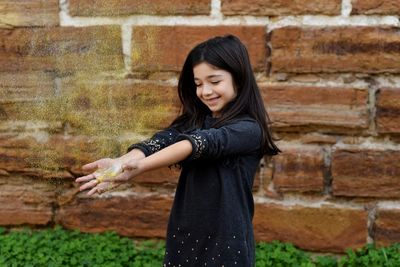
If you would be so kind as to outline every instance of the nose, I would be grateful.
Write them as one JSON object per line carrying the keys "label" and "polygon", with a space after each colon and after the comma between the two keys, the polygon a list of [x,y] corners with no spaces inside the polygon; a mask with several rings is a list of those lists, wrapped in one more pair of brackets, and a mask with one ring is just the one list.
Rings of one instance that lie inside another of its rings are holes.
{"label": "nose", "polygon": [[203,86],[202,94],[206,96],[211,95],[213,92],[210,86],[205,84]]}

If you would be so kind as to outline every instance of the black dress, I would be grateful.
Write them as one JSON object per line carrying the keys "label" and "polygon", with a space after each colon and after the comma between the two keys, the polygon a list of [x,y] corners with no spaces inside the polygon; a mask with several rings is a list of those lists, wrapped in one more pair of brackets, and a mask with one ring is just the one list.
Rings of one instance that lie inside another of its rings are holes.
{"label": "black dress", "polygon": [[248,117],[238,119],[234,122],[219,128],[210,128],[214,118],[208,116],[202,129],[181,133],[174,129],[169,129],[159,132],[146,141],[130,146],[129,150],[137,148],[143,151],[146,156],[156,152],[173,143],[186,139],[192,143],[193,151],[189,157],[182,162],[182,170],[178,183],[168,225],[166,241],[166,250],[163,266],[233,266],[250,267],[255,265],[255,246],[252,222],[254,211],[254,205],[252,193],[253,180],[260,160],[261,128],[255,120]]}

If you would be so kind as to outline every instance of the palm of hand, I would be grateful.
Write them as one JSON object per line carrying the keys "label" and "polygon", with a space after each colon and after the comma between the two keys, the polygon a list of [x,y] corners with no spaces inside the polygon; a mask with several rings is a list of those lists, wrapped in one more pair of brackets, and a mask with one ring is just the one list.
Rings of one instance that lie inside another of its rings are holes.
{"label": "palm of hand", "polygon": [[[91,163],[87,164],[82,167],[83,170],[94,171],[91,174],[77,178],[75,181],[78,182],[83,182],[85,183],[79,187],[80,191],[89,189],[91,190],[86,194],[91,195],[97,192],[100,194],[104,192],[112,189],[118,186],[119,184],[111,182],[103,181],[104,177],[105,176],[101,176],[102,172],[117,164],[117,160],[109,158],[104,158]],[[102,177],[101,180],[97,178]]]}

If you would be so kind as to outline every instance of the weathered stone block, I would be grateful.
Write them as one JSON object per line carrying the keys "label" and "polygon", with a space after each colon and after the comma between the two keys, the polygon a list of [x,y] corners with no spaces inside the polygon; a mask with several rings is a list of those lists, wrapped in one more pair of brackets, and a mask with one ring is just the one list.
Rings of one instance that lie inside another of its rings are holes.
{"label": "weathered stone block", "polygon": [[20,1],[6,0],[2,0],[0,3],[0,27],[4,27],[6,28],[10,27],[33,26],[54,26],[59,25],[59,0],[28,0]]}
{"label": "weathered stone block", "polygon": [[324,188],[323,178],[324,158],[322,148],[318,147],[302,146],[283,146],[279,148],[284,152],[273,158],[274,169],[273,176],[274,188],[279,192],[322,192]]}
{"label": "weathered stone block", "polygon": [[148,0],[144,1],[136,0],[80,0],[70,0],[69,2],[70,12],[72,16],[119,16],[139,14],[150,15],[208,15],[211,9],[211,2],[208,0],[197,0],[199,1],[182,0],[174,1],[173,4],[171,2],[162,0]]}
{"label": "weathered stone block", "polygon": [[264,99],[264,103],[273,123],[274,128],[285,130],[298,131],[299,127],[302,129],[317,129],[324,128],[333,131],[345,132],[349,130],[358,131],[368,128],[369,121],[368,102],[368,92],[366,89],[333,87],[316,87],[304,86],[282,85],[266,85],[260,84],[261,93]]}
{"label": "weathered stone block", "polygon": [[47,73],[39,72],[28,72],[8,73],[4,73],[0,72],[0,103],[17,102],[24,102],[28,101],[45,99],[55,95],[55,86],[53,77]]}
{"label": "weathered stone block", "polygon": [[377,131],[380,133],[391,133],[400,134],[400,88],[381,88],[378,92],[377,96],[376,107],[376,119]]}
{"label": "weathered stone block", "polygon": [[400,11],[400,2],[397,0],[352,0],[352,10],[351,14],[364,14],[369,15],[373,14],[382,15],[398,15]]}
{"label": "weathered stone block", "polygon": [[297,15],[310,14],[339,15],[341,11],[341,0],[324,0],[320,1],[316,0],[309,1],[295,0],[290,1],[286,0],[244,0],[222,0],[222,11],[224,15],[230,15],[269,16]]}
{"label": "weathered stone block", "polygon": [[332,172],[333,182],[332,184],[334,196],[365,197],[396,198],[400,198],[400,185],[399,181],[400,175],[400,151],[394,150],[380,150],[357,148],[337,148],[332,150]]}
{"label": "weathered stone block", "polygon": [[95,72],[107,70],[118,70],[124,68],[120,27],[114,26],[94,26],[92,27],[63,27],[41,28],[32,28],[0,29],[0,71],[18,72],[25,71],[54,71],[65,72],[78,71]]}
{"label": "weathered stone block", "polygon": [[400,209],[383,209],[377,208],[376,218],[373,227],[373,237],[375,242],[380,246],[388,246],[394,243],[400,243],[400,228],[399,224],[400,216]]}
{"label": "weathered stone block", "polygon": [[342,72],[383,73],[400,73],[400,32],[399,28],[393,27],[312,27],[305,28],[295,27],[284,27],[272,31],[271,43],[272,49],[272,71],[277,72],[300,73],[318,73],[325,72],[329,73]]}
{"label": "weathered stone block", "polygon": [[255,210],[254,225],[256,240],[270,242],[274,240],[278,240],[284,242],[290,242],[303,249],[322,252],[339,252],[343,253],[348,248],[359,248],[365,245],[367,238],[367,212],[363,210],[349,209],[326,206],[319,208],[304,207],[299,205],[291,206],[285,206],[277,204],[257,204]]}
{"label": "weathered stone block", "polygon": [[7,176],[0,176],[0,225],[10,226],[19,225],[45,225],[51,222],[53,214],[52,207],[56,199],[55,186],[47,181],[38,179],[34,179],[12,175]]}
{"label": "weathered stone block", "polygon": [[93,232],[114,231],[124,236],[139,237],[151,237],[164,238],[167,227],[169,212],[172,205],[172,198],[168,197],[154,195],[148,196],[132,195],[128,195],[124,197],[103,197],[99,198],[93,197],[76,197],[73,202],[61,206],[57,212],[55,218],[56,223],[71,229],[78,229],[85,232]]}
{"label": "weathered stone block", "polygon": [[157,71],[161,70],[168,71],[180,71],[187,55],[192,48],[199,43],[217,35],[224,35],[230,33],[239,37],[247,47],[249,51],[251,62],[255,69],[265,69],[266,65],[266,46],[265,27],[254,26],[176,26],[138,26],[133,29],[132,42],[132,67],[134,70],[149,71]]}

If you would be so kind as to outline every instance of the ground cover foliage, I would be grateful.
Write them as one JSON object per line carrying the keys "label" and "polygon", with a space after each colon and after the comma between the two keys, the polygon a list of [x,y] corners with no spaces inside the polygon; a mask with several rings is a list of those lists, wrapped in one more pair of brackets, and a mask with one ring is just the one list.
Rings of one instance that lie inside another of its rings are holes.
{"label": "ground cover foliage", "polygon": [[[155,240],[135,240],[120,236],[114,232],[109,232],[93,234],[80,232],[76,230],[66,230],[59,226],[50,229],[38,230],[25,229],[10,231],[0,227],[0,266],[106,266],[113,267],[122,266],[145,267],[155,267],[162,266],[162,261],[165,249],[165,241]],[[356,250],[347,250],[345,255],[341,257],[325,256],[316,256],[296,248],[293,244],[274,241],[270,243],[257,243],[256,256],[256,267],[265,267],[269,266],[280,267],[294,266],[299,267],[323,267],[366,266],[370,267],[379,266],[391,267],[400,266],[400,244],[396,244],[386,247],[377,247],[371,244]]]}

